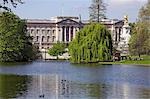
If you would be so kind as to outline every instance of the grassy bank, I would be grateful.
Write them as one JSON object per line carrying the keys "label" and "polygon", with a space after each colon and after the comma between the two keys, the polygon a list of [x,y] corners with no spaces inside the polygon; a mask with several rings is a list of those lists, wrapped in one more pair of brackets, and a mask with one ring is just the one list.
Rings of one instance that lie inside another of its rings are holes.
{"label": "grassy bank", "polygon": [[140,60],[138,56],[131,56],[132,60],[126,60],[111,62],[98,62],[101,64],[128,64],[141,65],[150,66],[150,54],[149,56],[147,55],[142,55],[140,58]]}

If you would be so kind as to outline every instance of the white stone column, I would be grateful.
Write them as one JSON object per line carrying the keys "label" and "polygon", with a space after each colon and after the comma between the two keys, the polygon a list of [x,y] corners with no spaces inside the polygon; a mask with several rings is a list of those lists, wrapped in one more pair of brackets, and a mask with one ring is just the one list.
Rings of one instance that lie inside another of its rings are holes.
{"label": "white stone column", "polygon": [[62,42],[62,27],[60,27],[59,30],[60,30],[59,33],[59,41]]}
{"label": "white stone column", "polygon": [[79,26],[77,29],[77,32],[79,32],[80,28],[79,30]]}
{"label": "white stone column", "polygon": [[74,27],[73,30],[73,40],[75,38],[76,32],[76,27]]}
{"label": "white stone column", "polygon": [[66,44],[66,27],[64,27],[64,41]]}
{"label": "white stone column", "polygon": [[42,47],[42,30],[43,29],[39,28],[39,48],[41,51]]}
{"label": "white stone column", "polygon": [[56,42],[59,41],[59,29],[57,24],[55,28],[56,28],[56,36],[55,34],[56,38]]}

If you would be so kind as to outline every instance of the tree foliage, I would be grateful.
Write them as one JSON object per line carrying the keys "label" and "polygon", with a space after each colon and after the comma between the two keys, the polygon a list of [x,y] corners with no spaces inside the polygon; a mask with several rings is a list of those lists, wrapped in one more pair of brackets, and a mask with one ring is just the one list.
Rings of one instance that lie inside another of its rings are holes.
{"label": "tree foliage", "polygon": [[106,8],[105,3],[104,5],[103,0],[92,0],[92,3],[90,7],[89,8],[90,15],[89,18],[90,16],[90,21],[93,22],[98,22],[101,20],[99,19],[105,18],[105,14]]}
{"label": "tree foliage", "polygon": [[93,24],[85,26],[82,30],[77,33],[75,38],[69,45],[69,53],[71,56],[71,62],[76,63],[86,63],[93,62],[106,61],[110,61],[112,57],[111,58],[112,52],[112,40],[111,36],[110,31],[107,30],[105,26],[99,24],[93,23]]}
{"label": "tree foliage", "polygon": [[150,0],[148,0],[147,4],[146,4],[140,9],[139,14],[139,21],[144,22],[149,22],[150,20]]}
{"label": "tree foliage", "polygon": [[0,61],[8,62],[9,61],[27,61],[33,59],[33,57],[35,54],[33,50],[32,44],[29,42],[30,38],[31,37],[26,36],[26,22],[23,20],[22,20],[17,16],[10,12],[2,12],[0,16]]}
{"label": "tree foliage", "polygon": [[132,34],[129,45],[130,53],[134,55],[138,55],[140,56],[142,54],[150,54],[150,1],[148,1],[148,3],[140,9],[139,14],[139,19],[138,21],[134,26],[132,30]]}
{"label": "tree foliage", "polygon": [[10,11],[10,9],[7,5],[7,4],[11,4],[14,8],[15,7],[20,3],[21,4],[23,4],[22,0],[2,0],[2,3],[0,5],[0,10],[1,8],[5,10]]}
{"label": "tree foliage", "polygon": [[64,43],[57,42],[56,45],[55,43],[51,49],[49,49],[48,53],[53,56],[56,56],[61,55],[65,52],[65,48],[66,48]]}

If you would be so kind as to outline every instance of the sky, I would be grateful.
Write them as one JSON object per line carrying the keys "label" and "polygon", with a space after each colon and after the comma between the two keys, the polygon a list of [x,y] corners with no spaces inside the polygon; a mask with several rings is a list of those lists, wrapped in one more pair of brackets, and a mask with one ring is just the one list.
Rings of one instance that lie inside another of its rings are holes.
{"label": "sky", "polygon": [[[90,6],[91,2],[91,0],[22,0],[26,3],[23,4],[19,4],[17,7],[12,9],[17,15],[24,19],[49,19],[56,16],[77,16],[81,15],[83,20],[85,20],[89,19],[89,11],[88,7]],[[135,22],[138,16],[138,12],[141,7],[145,4],[147,0],[103,0],[107,5],[106,17],[110,19],[123,19],[124,14],[129,16],[129,21],[134,22]]]}

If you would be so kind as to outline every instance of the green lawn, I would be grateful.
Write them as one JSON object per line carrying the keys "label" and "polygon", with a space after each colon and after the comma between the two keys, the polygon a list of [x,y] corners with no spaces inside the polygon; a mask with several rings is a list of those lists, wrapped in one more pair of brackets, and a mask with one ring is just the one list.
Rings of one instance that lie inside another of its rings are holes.
{"label": "green lawn", "polygon": [[[100,64],[129,64],[142,65],[150,66],[150,55],[142,55],[141,58],[141,60],[125,60],[113,62],[100,62]],[[140,57],[136,56],[131,56],[132,59],[136,59],[137,57],[137,59]]]}

